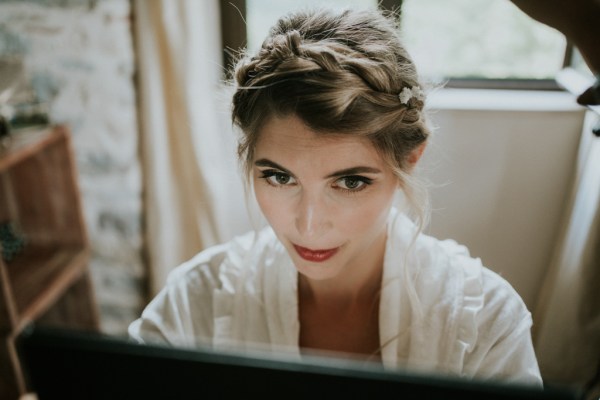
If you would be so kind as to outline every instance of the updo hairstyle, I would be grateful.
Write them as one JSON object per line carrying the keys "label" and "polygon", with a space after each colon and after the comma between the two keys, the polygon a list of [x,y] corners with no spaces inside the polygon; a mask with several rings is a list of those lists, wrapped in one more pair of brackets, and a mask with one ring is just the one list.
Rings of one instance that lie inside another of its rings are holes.
{"label": "updo hairstyle", "polygon": [[297,116],[318,135],[355,135],[367,137],[398,177],[411,203],[417,202],[407,159],[411,151],[426,141],[430,133],[423,114],[424,96],[413,96],[403,103],[398,96],[404,88],[412,89],[421,87],[415,66],[400,40],[395,18],[376,11],[356,11],[348,10],[338,13],[328,10],[311,10],[292,13],[281,18],[271,29],[257,55],[240,58],[234,70],[236,89],[233,99],[232,120],[243,131],[238,148],[238,154],[248,176],[251,172],[255,148],[262,126],[272,117]]}

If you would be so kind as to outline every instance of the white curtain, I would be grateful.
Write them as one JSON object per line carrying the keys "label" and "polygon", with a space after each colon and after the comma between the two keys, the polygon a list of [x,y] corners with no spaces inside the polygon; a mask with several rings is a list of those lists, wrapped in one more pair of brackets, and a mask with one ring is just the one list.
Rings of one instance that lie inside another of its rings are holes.
{"label": "white curtain", "polygon": [[[238,176],[234,157],[235,145],[226,105],[228,100],[221,83],[222,73],[219,0],[134,0],[134,24],[137,52],[141,138],[141,148],[145,188],[145,226],[151,293],[151,297],[162,287],[170,270],[202,249],[226,239],[245,228],[235,225],[244,215],[241,184]],[[239,215],[230,211],[240,209]]]}
{"label": "white curtain", "polygon": [[579,385],[583,385],[592,378],[600,365],[600,139],[592,134],[592,126],[599,121],[598,113],[589,111],[586,117],[579,150],[572,194],[567,205],[567,213],[564,223],[563,230],[544,284],[535,319],[534,336],[536,351],[544,378],[550,381]]}

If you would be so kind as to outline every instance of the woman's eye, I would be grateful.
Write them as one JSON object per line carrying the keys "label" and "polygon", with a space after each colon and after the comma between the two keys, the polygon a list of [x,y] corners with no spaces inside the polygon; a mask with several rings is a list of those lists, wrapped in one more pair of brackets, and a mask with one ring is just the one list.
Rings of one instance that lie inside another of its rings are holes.
{"label": "woman's eye", "polygon": [[265,179],[268,183],[274,186],[279,186],[290,185],[295,183],[295,179],[286,173],[274,171],[262,171],[263,175],[261,178]]}
{"label": "woman's eye", "polygon": [[371,183],[372,180],[364,177],[358,176],[349,176],[341,178],[336,182],[336,186],[342,189],[350,191],[357,191],[361,190]]}
{"label": "woman's eye", "polygon": [[277,173],[273,175],[270,179],[273,183],[276,183],[281,185],[285,185],[289,183],[291,179],[289,175],[281,173]]}

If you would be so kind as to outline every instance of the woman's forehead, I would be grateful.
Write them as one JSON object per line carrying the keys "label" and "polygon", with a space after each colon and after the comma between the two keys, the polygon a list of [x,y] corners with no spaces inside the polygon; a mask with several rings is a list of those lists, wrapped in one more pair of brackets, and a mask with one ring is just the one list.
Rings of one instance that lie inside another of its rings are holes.
{"label": "woman's forehead", "polygon": [[349,157],[364,161],[368,160],[378,163],[383,161],[371,142],[366,137],[331,133],[321,134],[308,127],[301,119],[294,115],[282,117],[272,117],[260,128],[258,139],[254,153],[255,159],[272,156],[283,158],[292,156],[296,158],[304,156],[323,156],[327,158]]}

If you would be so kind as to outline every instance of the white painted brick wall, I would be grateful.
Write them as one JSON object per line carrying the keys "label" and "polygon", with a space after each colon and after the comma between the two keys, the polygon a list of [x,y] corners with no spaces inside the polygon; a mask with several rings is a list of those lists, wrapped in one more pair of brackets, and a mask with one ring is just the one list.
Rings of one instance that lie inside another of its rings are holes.
{"label": "white painted brick wall", "polygon": [[68,124],[71,128],[78,167],[84,212],[92,248],[91,270],[101,314],[103,332],[119,334],[124,333],[129,322],[138,316],[142,307],[145,284],[145,270],[142,258],[141,172],[138,156],[138,134],[133,76],[135,64],[131,32],[131,10],[129,0],[70,1],[50,0],[0,1],[0,58],[22,57],[28,78],[38,95],[49,102],[51,122]]}

